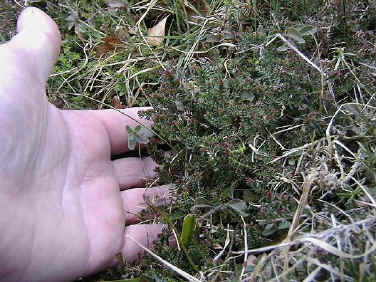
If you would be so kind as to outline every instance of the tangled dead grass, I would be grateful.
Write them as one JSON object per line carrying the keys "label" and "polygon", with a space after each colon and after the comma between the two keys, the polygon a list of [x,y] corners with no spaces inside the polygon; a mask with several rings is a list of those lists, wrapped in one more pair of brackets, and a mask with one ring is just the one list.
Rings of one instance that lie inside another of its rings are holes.
{"label": "tangled dead grass", "polygon": [[[262,248],[244,251],[254,258],[254,254],[262,254],[251,273],[243,277],[241,281],[278,281],[293,277],[299,272],[307,274],[300,278],[306,281],[373,281],[375,273],[375,262],[374,256],[376,249],[375,237],[376,233],[375,200],[373,191],[374,187],[367,187],[361,183],[364,179],[357,179],[365,161],[364,157],[366,153],[361,149],[355,153],[348,151],[353,157],[353,163],[348,170],[338,168],[343,166],[338,161],[338,156],[343,155],[338,152],[335,144],[340,144],[338,137],[329,135],[327,140],[322,140],[314,145],[314,155],[303,152],[301,160],[304,167],[304,181],[301,187],[296,186],[301,195],[298,201],[298,207],[295,212],[287,237],[282,243]],[[308,200],[316,190],[323,186],[327,188],[327,193],[331,193],[331,189],[339,188],[346,192],[353,192],[355,187],[360,188],[363,195],[360,200],[355,200],[360,207],[345,210],[325,200],[326,192],[321,197],[322,206],[328,206],[328,212],[315,213],[313,208],[309,206]],[[346,274],[350,268],[357,277]],[[331,163],[337,163],[336,167],[327,167]]]}

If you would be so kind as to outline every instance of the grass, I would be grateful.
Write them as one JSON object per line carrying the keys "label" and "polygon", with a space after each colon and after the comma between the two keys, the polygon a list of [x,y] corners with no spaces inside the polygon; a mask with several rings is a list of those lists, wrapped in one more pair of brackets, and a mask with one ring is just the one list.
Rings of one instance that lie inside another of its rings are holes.
{"label": "grass", "polygon": [[[376,140],[375,101],[376,6],[374,1],[329,0],[315,1],[280,0],[144,1],[33,1],[33,5],[40,7],[53,17],[62,31],[63,42],[61,55],[48,85],[48,98],[60,108],[71,109],[153,105],[155,110],[147,114],[155,119],[155,130],[161,138],[158,145],[150,145],[148,152],[161,165],[154,183],[175,183],[180,196],[175,205],[162,210],[151,207],[152,211],[179,233],[184,229],[184,217],[193,213],[197,219],[185,251],[167,246],[168,240],[161,240],[155,251],[162,261],[148,254],[140,265],[124,265],[81,280],[88,281],[135,279],[150,281],[178,281],[183,278],[166,261],[201,281],[278,281],[282,280],[315,281],[374,281],[376,272],[375,251]],[[8,30],[1,27],[1,41],[9,39],[14,29],[14,12],[20,8],[9,2],[0,10],[0,23],[7,22]],[[146,38],[147,30],[161,20],[168,15],[165,41],[160,46],[151,46]],[[170,154],[162,154],[167,147]]]}

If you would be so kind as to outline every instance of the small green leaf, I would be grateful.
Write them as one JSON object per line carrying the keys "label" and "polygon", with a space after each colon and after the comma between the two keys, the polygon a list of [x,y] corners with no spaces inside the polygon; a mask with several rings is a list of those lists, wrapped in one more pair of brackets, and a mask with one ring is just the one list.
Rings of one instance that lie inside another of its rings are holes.
{"label": "small green leaf", "polygon": [[279,231],[280,230],[289,229],[290,225],[291,224],[287,221],[281,221],[278,226]]}
{"label": "small green leaf", "polygon": [[137,143],[142,144],[148,144],[150,140],[148,139],[154,136],[153,132],[149,129],[143,126],[139,125],[138,125],[134,128],[132,128],[128,126],[126,127],[128,135],[128,147],[130,150],[134,150],[136,146]]}
{"label": "small green leaf", "polygon": [[150,140],[150,136],[151,138],[153,135],[151,131],[145,128],[143,128],[137,133],[136,140],[137,142],[141,144],[148,144]]}
{"label": "small green leaf", "polygon": [[191,241],[192,237],[196,227],[196,216],[192,214],[189,214],[184,217],[182,230],[180,238],[182,244],[185,246]]}
{"label": "small green leaf", "polygon": [[65,18],[66,21],[68,26],[68,30],[70,30],[78,23],[79,19],[78,13],[75,11],[71,10],[71,11],[68,17]]}
{"label": "small green leaf", "polygon": [[137,125],[134,129],[133,127],[133,131],[136,133],[137,133],[141,130],[141,126],[139,125]]}
{"label": "small green leaf", "polygon": [[277,49],[278,52],[282,52],[287,51],[290,47],[286,44],[284,44]]}
{"label": "small green leaf", "polygon": [[317,27],[312,26],[308,25],[304,25],[298,28],[300,34],[304,36],[305,35],[314,35],[317,31]]}
{"label": "small green leaf", "polygon": [[227,204],[227,205],[235,211],[240,215],[244,217],[250,216],[249,215],[247,212],[248,209],[247,206],[246,202],[245,202],[241,200],[234,200]]}
{"label": "small green leaf", "polygon": [[135,137],[136,141],[136,143],[142,144],[146,144],[150,141],[148,139],[143,137],[143,136],[137,134]]}
{"label": "small green leaf", "polygon": [[255,97],[254,94],[250,93],[252,92],[247,91],[243,91],[241,95],[241,98],[246,101],[252,102],[253,101]]}
{"label": "small green leaf", "polygon": [[134,150],[136,146],[136,135],[133,129],[128,126],[125,128],[127,129],[128,139],[128,146],[129,150]]}
{"label": "small green leaf", "polygon": [[297,29],[293,28],[289,28],[287,31],[286,36],[289,37],[294,40],[298,43],[301,44],[305,43],[305,39],[304,41],[303,36]]}
{"label": "small green leaf", "polygon": [[276,229],[274,224],[270,223],[269,225],[268,223],[265,227],[263,232],[262,233],[263,236],[269,236],[273,234],[278,230]]}
{"label": "small green leaf", "polygon": [[224,79],[223,82],[223,86],[225,89],[229,89],[230,87],[230,81],[228,79]]}
{"label": "small green leaf", "polygon": [[144,127],[143,126],[139,132],[139,134],[144,136],[150,138],[154,136],[154,133],[148,128]]}

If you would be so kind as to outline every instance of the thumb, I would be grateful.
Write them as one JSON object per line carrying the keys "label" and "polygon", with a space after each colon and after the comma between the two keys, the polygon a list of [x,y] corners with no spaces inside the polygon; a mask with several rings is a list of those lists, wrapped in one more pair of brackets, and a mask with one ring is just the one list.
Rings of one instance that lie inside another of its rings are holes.
{"label": "thumb", "polygon": [[56,24],[46,13],[37,8],[29,7],[24,10],[18,18],[17,27],[18,34],[7,44],[21,61],[17,61],[16,63],[24,67],[33,74],[37,75],[40,81],[46,82],[58,57],[60,49],[60,33]]}

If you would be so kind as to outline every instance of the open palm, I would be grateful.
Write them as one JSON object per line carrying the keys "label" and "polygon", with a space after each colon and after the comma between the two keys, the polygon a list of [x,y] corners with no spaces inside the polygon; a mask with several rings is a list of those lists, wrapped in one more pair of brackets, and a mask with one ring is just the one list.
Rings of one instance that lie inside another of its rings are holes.
{"label": "open palm", "polygon": [[168,187],[159,187],[146,190],[141,188],[146,178],[152,177],[155,165],[151,159],[127,158],[111,161],[111,155],[127,151],[126,125],[133,126],[137,123],[129,117],[144,123],[137,115],[138,108],[124,110],[127,116],[115,111],[62,111],[49,104],[45,95],[45,84],[59,53],[60,37],[56,24],[45,14],[36,8],[28,8],[22,14],[18,22],[18,35],[6,44],[0,46],[0,185],[0,281],[54,281],[67,280],[94,272],[112,263],[120,251],[128,262],[136,259],[141,251],[134,242],[126,238],[130,236],[146,246],[156,239],[164,226],[151,224],[137,224],[136,214],[145,207],[144,198],[168,198]]}

